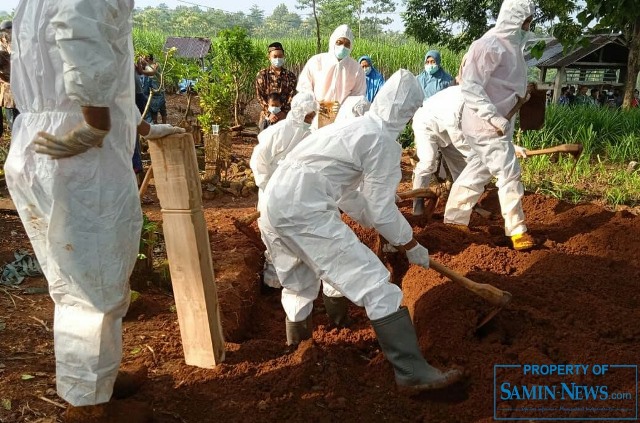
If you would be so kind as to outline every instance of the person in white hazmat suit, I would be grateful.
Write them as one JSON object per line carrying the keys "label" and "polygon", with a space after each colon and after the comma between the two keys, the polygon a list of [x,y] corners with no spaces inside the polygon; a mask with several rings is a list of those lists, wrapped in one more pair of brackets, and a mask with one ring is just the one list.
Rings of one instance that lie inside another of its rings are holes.
{"label": "person in white hazmat suit", "polygon": [[[258,188],[258,209],[260,209],[260,202],[264,200],[264,190],[268,182],[278,165],[279,161],[301,141],[310,134],[310,125],[318,109],[317,103],[312,93],[298,93],[292,99],[290,112],[284,120],[268,127],[258,135],[258,143],[253,150],[250,162],[250,166],[253,172],[255,182]],[[263,281],[265,285],[274,288],[281,288],[280,283],[277,278],[269,253],[265,250],[265,262],[263,270]]]}
{"label": "person in white hazmat suit", "polygon": [[266,201],[261,202],[261,231],[283,287],[281,300],[286,316],[285,325],[288,345],[296,345],[312,336],[311,311],[322,279],[358,306],[364,306],[384,353],[393,366],[397,384],[419,390],[432,389],[450,385],[462,377],[459,370],[442,372],[426,363],[420,351],[415,331],[406,307],[401,308],[402,290],[389,281],[389,272],[374,253],[362,243],[341,218],[340,209],[364,226],[373,227],[394,246],[404,249],[410,262],[425,267],[429,265],[428,251],[415,240],[410,226],[399,211],[395,201],[397,187],[401,179],[400,161],[402,149],[395,139],[422,102],[424,94],[414,76],[408,70],[399,70],[383,86],[365,116],[332,124],[312,134],[289,153],[272,176],[265,190]]}
{"label": "person in white hazmat suit", "polygon": [[[12,88],[21,113],[15,123],[12,142],[5,166],[7,185],[49,285],[49,292],[55,304],[54,339],[57,394],[71,405],[66,410],[66,422],[148,422],[152,417],[151,409],[144,403],[112,400],[134,393],[123,392],[133,387],[119,385],[122,350],[122,319],[128,308],[130,297],[128,281],[138,253],[142,216],[135,178],[131,165],[137,123],[140,119],[134,100],[131,24],[133,0],[102,1],[84,0],[32,0],[19,2],[13,22]],[[140,135],[155,138],[184,130],[165,125],[140,124]]]}
{"label": "person in white hazmat suit", "polygon": [[[504,118],[517,102],[517,96],[525,97],[527,82],[527,67],[522,53],[534,12],[534,3],[530,0],[504,0],[495,27],[473,43],[466,55],[466,62],[462,69],[462,93],[465,105],[462,116],[462,131],[472,151],[468,158],[468,164],[454,183],[450,192],[444,216],[445,223],[467,227],[473,208],[484,191],[484,186],[494,176],[497,180],[498,194],[505,225],[505,234],[510,236],[515,250],[525,250],[534,247],[535,241],[527,232],[521,200],[524,194],[519,163],[516,157],[513,139],[513,120]],[[498,129],[504,134],[499,136]]]}
{"label": "person in white hazmat suit", "polygon": [[[353,48],[354,36],[348,25],[339,25],[330,36],[328,52],[314,55],[307,62],[298,76],[297,92],[311,92],[319,103],[333,102],[333,113],[338,114],[341,105],[348,96],[364,96],[366,92],[366,81],[364,72],[359,64],[350,55]],[[318,128],[318,119],[317,116],[312,125],[314,129]]]}
{"label": "person in white hazmat suit", "polygon": [[[471,150],[464,138],[460,125],[461,114],[463,106],[463,99],[460,86],[456,85],[440,91],[425,100],[423,104],[414,115],[412,125],[416,150],[419,161],[414,168],[413,177],[413,189],[428,187],[431,181],[432,175],[437,171],[438,153],[440,151],[455,181],[466,165],[466,158]],[[416,198],[413,202],[413,215],[420,215],[424,214],[424,198]]]}

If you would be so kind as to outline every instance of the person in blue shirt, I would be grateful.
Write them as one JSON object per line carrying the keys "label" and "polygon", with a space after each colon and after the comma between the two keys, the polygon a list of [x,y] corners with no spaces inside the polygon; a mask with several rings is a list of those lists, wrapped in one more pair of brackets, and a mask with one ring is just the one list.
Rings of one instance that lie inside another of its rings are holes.
{"label": "person in blue shirt", "polygon": [[371,56],[364,55],[359,58],[358,62],[362,68],[365,74],[366,84],[366,100],[371,103],[382,86],[385,81],[384,76],[373,66]]}
{"label": "person in blue shirt", "polygon": [[440,91],[454,84],[452,76],[445,71],[441,66],[441,56],[438,50],[430,50],[425,54],[424,69],[417,77],[418,81],[422,88],[425,96],[425,100]]}

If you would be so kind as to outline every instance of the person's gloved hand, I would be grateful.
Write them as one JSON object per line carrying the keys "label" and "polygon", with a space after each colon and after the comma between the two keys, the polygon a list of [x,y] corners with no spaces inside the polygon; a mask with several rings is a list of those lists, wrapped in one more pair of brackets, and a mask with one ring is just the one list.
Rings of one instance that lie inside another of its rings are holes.
{"label": "person's gloved hand", "polygon": [[511,125],[510,121],[500,116],[494,116],[489,121],[491,125],[497,128],[500,135],[504,135],[507,134],[511,127]]}
{"label": "person's gloved hand", "polygon": [[387,242],[383,244],[382,251],[386,253],[394,253],[398,251],[397,248],[396,248]]}
{"label": "person's gloved hand", "polygon": [[362,99],[356,103],[352,108],[352,112],[354,115],[359,117],[364,115],[366,111],[370,110],[370,104],[366,99]]}
{"label": "person's gloved hand", "polygon": [[398,203],[403,201],[401,197],[400,196],[396,194],[395,197],[395,202]]}
{"label": "person's gloved hand", "polygon": [[156,139],[164,137],[173,134],[184,133],[185,129],[180,127],[176,127],[169,124],[151,124],[149,132],[145,137],[147,139]]}
{"label": "person's gloved hand", "polygon": [[525,148],[514,144],[514,147],[516,156],[521,158],[526,159],[527,157],[527,151]]}
{"label": "person's gloved hand", "polygon": [[337,114],[340,108],[340,103],[337,101],[335,101],[332,105],[332,109],[331,109],[334,114]]}
{"label": "person's gloved hand", "polygon": [[410,263],[415,264],[421,266],[425,268],[429,268],[429,254],[427,249],[418,243],[416,246],[408,250],[406,250],[406,254],[408,259]]}
{"label": "person's gloved hand", "polygon": [[71,157],[85,152],[91,148],[96,147],[101,148],[104,139],[109,131],[97,129],[84,122],[63,136],[57,136],[44,132],[38,132],[34,141],[36,153],[46,154],[56,159]]}

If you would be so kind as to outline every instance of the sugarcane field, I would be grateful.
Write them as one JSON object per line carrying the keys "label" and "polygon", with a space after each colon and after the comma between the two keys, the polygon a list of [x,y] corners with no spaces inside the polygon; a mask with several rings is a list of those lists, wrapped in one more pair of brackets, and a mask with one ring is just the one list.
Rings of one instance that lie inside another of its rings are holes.
{"label": "sugarcane field", "polygon": [[[530,0],[492,0],[484,23],[478,23],[470,0],[408,0],[396,10],[363,8],[339,15],[332,1],[284,3],[264,14],[269,5],[225,6],[123,1],[110,6],[63,0],[56,6],[40,0],[14,0],[0,10],[0,293],[0,423],[400,422],[585,421],[638,421],[638,379],[640,324],[640,11],[579,2],[536,4]],[[119,31],[92,29],[85,19]],[[380,17],[397,15],[402,27]]]}

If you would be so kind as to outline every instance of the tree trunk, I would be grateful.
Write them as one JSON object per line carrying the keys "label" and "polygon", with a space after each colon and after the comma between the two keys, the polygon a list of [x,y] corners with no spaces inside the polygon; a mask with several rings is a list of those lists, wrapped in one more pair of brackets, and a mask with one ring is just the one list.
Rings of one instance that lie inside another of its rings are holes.
{"label": "tree trunk", "polygon": [[314,0],[312,2],[313,14],[316,25],[316,31],[317,43],[316,52],[317,54],[321,53],[321,44],[320,29],[320,25],[317,14],[316,7],[316,1]]}
{"label": "tree trunk", "polygon": [[637,17],[630,32],[629,51],[626,82],[623,105],[623,109],[630,109],[632,100],[634,95],[634,91],[638,75],[640,71],[640,17]]}
{"label": "tree trunk", "polygon": [[236,126],[240,125],[238,117],[239,106],[240,88],[240,83],[236,75],[233,76],[235,90],[234,109],[234,123]]}

